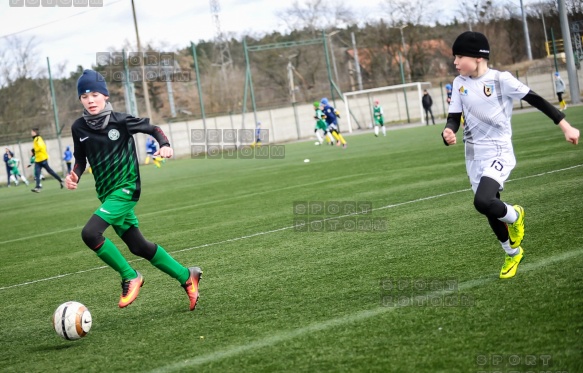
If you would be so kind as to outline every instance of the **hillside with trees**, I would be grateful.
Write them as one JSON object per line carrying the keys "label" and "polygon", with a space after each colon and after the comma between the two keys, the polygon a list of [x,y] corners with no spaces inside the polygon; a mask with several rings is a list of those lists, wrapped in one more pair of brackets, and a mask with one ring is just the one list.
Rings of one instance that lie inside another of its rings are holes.
{"label": "hillside with trees", "polygon": [[[355,40],[364,89],[401,83],[400,63],[402,57],[405,81],[429,81],[435,84],[451,81],[455,75],[450,48],[457,34],[470,29],[484,33],[489,38],[491,46],[491,66],[501,69],[524,62],[527,58],[520,8],[508,1],[490,1],[460,2],[457,17],[446,23],[440,22],[438,4],[425,1],[383,1],[384,13],[379,21],[363,23],[354,18],[350,6],[337,3],[333,16],[322,21],[318,10],[328,0],[308,0],[300,3],[296,1],[277,15],[292,31],[286,34],[275,32],[263,35],[248,35],[245,40],[248,46],[321,39],[333,54],[330,73],[341,91],[357,90],[352,34]],[[4,39],[0,55],[0,142],[8,143],[27,138],[30,127],[39,127],[48,138],[56,133],[45,57],[38,56],[35,39],[25,40],[15,35]],[[263,109],[290,105],[289,73],[291,68],[296,87],[294,95],[299,105],[330,94],[326,57],[322,43],[283,49],[271,49],[249,53],[254,92],[258,108]],[[232,63],[227,72],[227,78],[215,64],[217,49],[213,41],[198,41],[196,50],[206,115],[211,116],[241,113],[244,109],[246,65],[242,38],[231,35],[229,42]],[[177,118],[171,116],[166,80],[159,79],[149,82],[148,87],[154,122],[160,123],[201,117],[191,46],[187,45],[175,51],[175,66],[189,79],[172,82]],[[58,107],[59,122],[64,134],[68,133],[71,123],[82,113],[75,93],[76,81],[83,69],[91,68],[112,74],[123,70],[123,66],[107,64],[103,66],[78,66],[75,71],[65,72],[63,66],[53,66],[54,86]],[[551,28],[560,39],[560,26],[556,3],[550,0],[527,7],[527,16],[533,59],[541,61],[538,65],[552,64],[552,58],[547,58],[543,20],[548,36]],[[111,80],[108,84],[114,109],[125,112],[124,88],[120,81]],[[583,20],[583,6],[580,0],[567,1],[569,20]],[[144,87],[140,81],[135,81],[135,91],[140,115],[145,117]],[[154,45],[147,45],[145,50],[156,53]],[[521,69],[528,69],[531,63],[523,63]],[[246,112],[252,109],[248,98]]]}

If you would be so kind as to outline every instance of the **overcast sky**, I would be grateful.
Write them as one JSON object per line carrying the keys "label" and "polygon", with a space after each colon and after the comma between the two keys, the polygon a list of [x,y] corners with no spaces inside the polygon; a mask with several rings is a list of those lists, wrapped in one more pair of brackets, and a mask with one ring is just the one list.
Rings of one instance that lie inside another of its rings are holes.
{"label": "overcast sky", "polygon": [[[27,40],[34,36],[37,43],[37,61],[43,68],[46,63],[46,56],[50,58],[52,67],[66,62],[66,72],[73,71],[78,64],[88,69],[95,62],[96,52],[106,52],[113,48],[120,52],[125,40],[135,46],[136,39],[130,0],[102,0],[103,7],[48,7],[10,6],[20,1],[25,2],[31,0],[3,0],[0,5],[0,48],[6,48],[5,36],[15,34]],[[142,45],[149,43],[160,49],[168,51],[187,46],[192,41],[196,43],[201,40],[212,40],[215,30],[208,0],[135,0],[140,37]],[[276,30],[286,32],[285,26],[275,13],[288,7],[289,2],[270,0],[221,0],[220,20],[223,32],[233,33],[238,37],[245,34],[260,34]],[[346,1],[345,3],[352,7],[361,20],[379,20],[383,15],[380,5],[383,0],[360,0],[356,2]],[[451,4],[447,11],[440,12],[440,19],[452,18],[457,8],[457,0],[443,0],[440,4]],[[35,0],[40,2],[49,0]]]}

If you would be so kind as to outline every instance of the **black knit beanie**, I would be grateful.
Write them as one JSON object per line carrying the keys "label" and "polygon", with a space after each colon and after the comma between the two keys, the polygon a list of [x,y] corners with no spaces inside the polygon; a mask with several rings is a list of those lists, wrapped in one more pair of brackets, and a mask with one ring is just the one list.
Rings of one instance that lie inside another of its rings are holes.
{"label": "black knit beanie", "polygon": [[452,47],[452,51],[454,56],[456,55],[479,58],[489,59],[490,47],[487,39],[485,35],[478,32],[466,31],[457,37]]}

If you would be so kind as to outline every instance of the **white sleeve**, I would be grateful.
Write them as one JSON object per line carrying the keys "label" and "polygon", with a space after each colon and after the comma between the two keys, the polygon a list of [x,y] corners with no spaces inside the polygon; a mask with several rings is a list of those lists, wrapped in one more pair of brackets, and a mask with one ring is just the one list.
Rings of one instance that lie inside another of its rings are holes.
{"label": "white sleeve", "polygon": [[523,98],[531,89],[514,77],[511,73],[507,72],[501,72],[499,76],[499,80],[502,93],[503,96],[507,96],[515,100],[519,100]]}
{"label": "white sleeve", "polygon": [[462,113],[463,111],[460,93],[459,91],[461,87],[460,80],[456,78],[453,83],[452,88],[452,93],[448,113]]}

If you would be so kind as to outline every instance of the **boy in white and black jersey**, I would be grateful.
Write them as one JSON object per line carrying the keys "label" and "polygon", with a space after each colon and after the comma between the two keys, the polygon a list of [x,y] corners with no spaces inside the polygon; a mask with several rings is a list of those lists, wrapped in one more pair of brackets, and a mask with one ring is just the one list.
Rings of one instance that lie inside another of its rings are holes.
{"label": "boy in white and black jersey", "polygon": [[577,145],[579,137],[579,130],[575,129],[564,119],[565,115],[507,72],[502,72],[488,68],[489,46],[487,38],[482,33],[466,31],[457,37],[452,48],[455,65],[460,74],[454,81],[446,126],[442,134],[445,145],[452,145],[456,143],[456,133],[459,129],[462,113],[465,119],[464,135],[466,166],[468,176],[475,195],[474,206],[478,211],[486,216],[491,227],[506,253],[505,261],[500,273],[500,278],[509,278],[514,276],[524,253],[521,243],[524,236],[524,209],[518,205],[512,206],[501,201],[499,192],[503,190],[503,185],[516,163],[511,140],[512,133],[511,120],[513,101],[522,99],[538,109],[559,125],[567,141]]}

